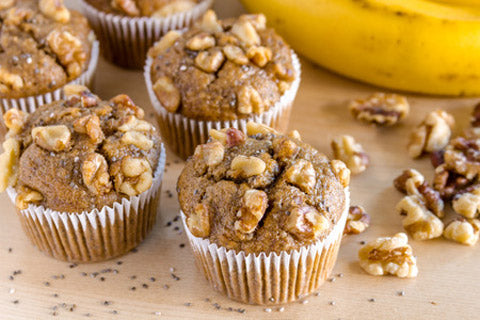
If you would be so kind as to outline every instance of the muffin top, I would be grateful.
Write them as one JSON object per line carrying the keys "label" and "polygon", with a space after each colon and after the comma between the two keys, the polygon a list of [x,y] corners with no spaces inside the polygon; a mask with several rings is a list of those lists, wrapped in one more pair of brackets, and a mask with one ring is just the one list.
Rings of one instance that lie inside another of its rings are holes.
{"label": "muffin top", "polygon": [[18,194],[16,204],[19,209],[25,209],[31,203],[62,212],[81,212],[112,205],[125,197],[138,195],[150,188],[161,152],[161,140],[154,126],[143,120],[144,111],[135,105],[127,95],[121,94],[108,101],[102,101],[85,87],[77,85],[69,85],[64,88],[69,99],[42,106],[29,115],[13,108],[4,115],[4,120],[9,132],[3,146],[5,151],[0,157],[0,191],[4,191],[8,186],[14,187]]}
{"label": "muffin top", "polygon": [[174,14],[184,12],[190,10],[196,6],[201,0],[85,0],[91,5],[97,9],[104,12],[133,17],[143,16],[161,18]]}
{"label": "muffin top", "polygon": [[52,91],[77,77],[86,70],[90,58],[91,48],[91,42],[89,38],[91,30],[85,17],[75,11],[67,9],[61,0],[9,0],[0,2],[1,33],[0,38],[0,98],[17,98],[41,94]]}
{"label": "muffin top", "polygon": [[181,208],[186,216],[186,224],[192,234],[197,237],[206,238],[220,246],[247,253],[276,252],[294,250],[326,237],[340,218],[345,209],[346,201],[345,189],[349,182],[349,171],[341,161],[330,161],[327,157],[301,141],[298,133],[286,135],[279,134],[272,129],[263,125],[249,122],[247,126],[248,138],[239,130],[230,128],[221,131],[211,130],[211,142],[197,147],[195,153],[188,161],[179,178],[177,188]]}
{"label": "muffin top", "polygon": [[176,112],[192,119],[212,121],[231,120],[250,117],[268,110],[276,104],[282,95],[291,85],[296,76],[292,61],[292,50],[274,30],[266,27],[266,18],[262,15],[243,15],[238,18],[219,21],[213,11],[208,11],[194,27],[182,34],[176,31],[168,32],[148,53],[153,59],[151,74],[153,89],[160,103],[170,112]]}

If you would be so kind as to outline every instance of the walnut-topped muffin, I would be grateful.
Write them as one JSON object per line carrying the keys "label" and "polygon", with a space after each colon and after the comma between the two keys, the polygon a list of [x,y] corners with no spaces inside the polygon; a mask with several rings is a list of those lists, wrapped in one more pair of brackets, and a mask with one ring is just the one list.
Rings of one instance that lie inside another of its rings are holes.
{"label": "walnut-topped muffin", "polygon": [[156,17],[158,18],[165,17],[172,14],[183,12],[193,9],[198,4],[199,0],[86,0],[89,4],[102,11],[107,13],[111,13],[133,17],[143,16],[150,17]]}
{"label": "walnut-topped muffin", "polygon": [[0,42],[0,98],[17,98],[37,95],[52,91],[79,77],[82,73],[86,71],[91,57],[92,45],[92,32],[85,17],[76,11],[67,9],[64,5],[62,0],[12,0],[0,2],[1,33]]}
{"label": "walnut-topped muffin", "polygon": [[[68,99],[41,106],[35,112],[28,114],[16,109],[9,110],[4,116],[5,123],[9,131],[3,146],[5,151],[0,157],[0,190],[4,191],[8,187],[9,196],[14,200],[23,224],[42,224],[57,216],[63,216],[66,230],[61,230],[81,243],[72,244],[72,240],[57,239],[53,230],[48,232],[49,239],[37,235],[45,231],[36,227],[28,228],[27,233],[41,249],[60,259],[75,261],[90,261],[101,260],[121,254],[138,244],[155,221],[161,175],[163,171],[164,153],[161,140],[154,126],[143,119],[145,113],[127,95],[121,94],[107,101],[102,101],[85,87],[77,85],[69,85],[64,88]],[[102,240],[88,234],[88,220],[94,230],[99,222],[112,239]],[[81,249],[83,243],[88,251],[94,245],[101,253],[86,255]],[[110,247],[102,248],[98,241],[112,242]],[[45,241],[58,243],[54,248],[46,245]],[[78,221],[84,221],[82,229],[77,231]],[[39,220],[31,221],[33,213]],[[64,251],[67,246],[70,251]]]}
{"label": "walnut-topped muffin", "polygon": [[[211,139],[207,144],[199,145],[194,154],[188,161],[178,180],[177,190],[187,232],[196,257],[206,271],[207,277],[216,289],[228,294],[231,298],[245,302],[262,304],[287,302],[314,291],[327,276],[333,267],[348,213],[349,201],[348,188],[350,173],[342,161],[329,159],[301,140],[297,132],[287,135],[280,134],[273,129],[250,121],[247,127],[248,137],[237,129],[211,130]],[[288,285],[290,276],[303,280],[300,289],[290,293]],[[304,279],[296,274],[307,271],[316,277]],[[217,262],[225,265],[222,274],[218,274]],[[293,255],[301,256],[296,263],[289,259]],[[260,285],[246,279],[263,279]],[[309,260],[300,265],[303,255]],[[283,268],[288,268],[290,273],[282,273]],[[254,264],[255,268],[243,268]],[[275,279],[272,274],[282,275]],[[265,275],[264,270],[271,270]]]}

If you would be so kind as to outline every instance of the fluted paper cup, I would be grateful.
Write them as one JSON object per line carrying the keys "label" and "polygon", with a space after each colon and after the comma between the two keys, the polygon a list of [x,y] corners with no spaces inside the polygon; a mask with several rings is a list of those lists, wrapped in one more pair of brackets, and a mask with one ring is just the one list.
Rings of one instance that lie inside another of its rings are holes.
{"label": "fluted paper cup", "polygon": [[[120,202],[114,203],[112,207],[105,207],[100,210],[96,209],[88,212],[74,213],[60,212],[32,204],[26,209],[16,211],[26,234],[39,250],[57,259],[73,262],[91,262],[107,260],[124,254],[139,245],[151,230],[156,220],[157,211],[159,207],[161,192],[160,192],[165,164],[166,154],[162,145],[161,154],[150,189],[136,196],[125,198]],[[14,205],[17,194],[14,188],[8,188],[7,192]]]}
{"label": "fluted paper cup", "polygon": [[98,61],[99,51],[99,43],[96,39],[93,33],[91,35],[92,47],[89,62],[87,68],[80,76],[61,87],[56,89],[53,91],[38,95],[19,98],[4,98],[0,99],[1,105],[1,111],[3,115],[8,109],[16,108],[25,112],[32,113],[39,107],[42,105],[51,103],[58,100],[64,99],[65,97],[63,89],[66,85],[73,84],[78,84],[91,87]]}
{"label": "fluted paper cup", "polygon": [[117,65],[128,68],[140,69],[143,67],[147,53],[150,47],[165,34],[171,30],[178,30],[186,28],[193,24],[197,20],[212,6],[214,0],[203,0],[190,10],[173,14],[164,18],[142,17],[130,17],[109,13],[102,12],[86,2],[85,0],[81,0],[83,11],[89,22],[99,38],[103,56],[108,60]]}
{"label": "fluted paper cup", "polygon": [[199,269],[203,270],[206,277],[214,289],[226,295],[231,299],[245,303],[263,305],[288,303],[306,296],[316,291],[331,273],[335,264],[341,242],[349,208],[349,193],[347,188],[346,193],[345,208],[340,218],[327,237],[312,244],[293,251],[284,251],[279,254],[273,253],[247,254],[243,251],[238,252],[218,246],[207,239],[198,238],[192,235],[186,224],[185,215],[181,213],[183,223]]}
{"label": "fluted paper cup", "polygon": [[261,114],[242,119],[223,121],[204,121],[192,119],[184,116],[178,113],[173,113],[164,108],[158,99],[154,91],[151,76],[151,66],[154,60],[150,57],[147,58],[144,70],[144,75],[150,99],[155,111],[163,140],[170,148],[174,152],[184,160],[194,153],[195,148],[197,145],[206,143],[209,137],[209,132],[211,129],[236,128],[246,133],[247,122],[252,121],[264,124],[281,132],[287,129],[293,103],[300,83],[301,75],[301,68],[299,60],[295,53],[292,50],[292,61],[295,74],[295,78],[290,87],[281,97],[277,103]]}

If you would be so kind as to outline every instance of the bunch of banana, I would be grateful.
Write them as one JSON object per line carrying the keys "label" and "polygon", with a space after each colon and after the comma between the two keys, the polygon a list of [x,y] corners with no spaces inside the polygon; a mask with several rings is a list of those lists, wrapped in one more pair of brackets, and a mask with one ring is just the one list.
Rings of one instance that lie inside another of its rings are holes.
{"label": "bunch of banana", "polygon": [[321,65],[340,74],[380,86],[401,90],[431,94],[452,95],[480,95],[480,0],[242,0],[248,11],[265,13],[269,24],[273,27],[300,53]]}

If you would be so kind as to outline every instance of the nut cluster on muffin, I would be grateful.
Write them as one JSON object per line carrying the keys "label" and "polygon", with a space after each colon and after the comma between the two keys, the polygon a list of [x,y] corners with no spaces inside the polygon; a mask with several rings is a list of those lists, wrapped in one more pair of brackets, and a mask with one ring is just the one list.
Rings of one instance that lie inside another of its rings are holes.
{"label": "nut cluster on muffin", "polygon": [[178,189],[180,206],[186,217],[186,224],[192,234],[197,237],[206,238],[222,247],[248,253],[279,252],[297,249],[325,238],[346,211],[345,206],[348,201],[345,189],[348,185],[350,172],[341,161],[335,160],[331,161],[325,156],[301,141],[299,135],[282,135],[270,128],[260,124],[249,122],[247,127],[248,137],[237,129],[211,130],[211,142],[197,147],[194,155],[188,161],[178,180]]}
{"label": "nut cluster on muffin", "polygon": [[290,87],[296,76],[292,61],[292,50],[274,30],[266,27],[266,18],[262,15],[243,15],[236,18],[219,21],[213,11],[208,11],[198,23],[183,33],[172,31],[165,35],[148,53],[152,57],[151,76],[153,89],[161,105],[170,112],[179,113],[186,117],[198,120],[215,121],[242,119],[263,113],[273,107]]}
{"label": "nut cluster on muffin", "polygon": [[193,9],[199,2],[199,0],[85,0],[99,10],[104,12],[133,17],[143,16],[161,18],[177,13],[184,12]]}
{"label": "nut cluster on muffin", "polygon": [[0,157],[0,188],[3,192],[8,187],[14,187],[17,193],[16,204],[18,209],[26,209],[29,204],[41,205],[47,208],[62,212],[81,212],[111,206],[125,197],[138,195],[151,187],[161,150],[161,140],[154,126],[143,120],[144,111],[133,103],[127,95],[121,94],[108,101],[102,101],[85,87],[77,85],[68,85],[65,89],[68,99],[43,106],[30,114],[12,108],[4,116],[5,124],[10,129],[3,146],[5,151]]}
{"label": "nut cluster on muffin", "polygon": [[66,8],[61,0],[9,0],[0,2],[1,37],[0,42],[0,98],[17,98],[46,93],[62,86],[81,75],[87,68],[90,58],[92,46],[91,35],[91,30],[86,19],[80,13]]}

